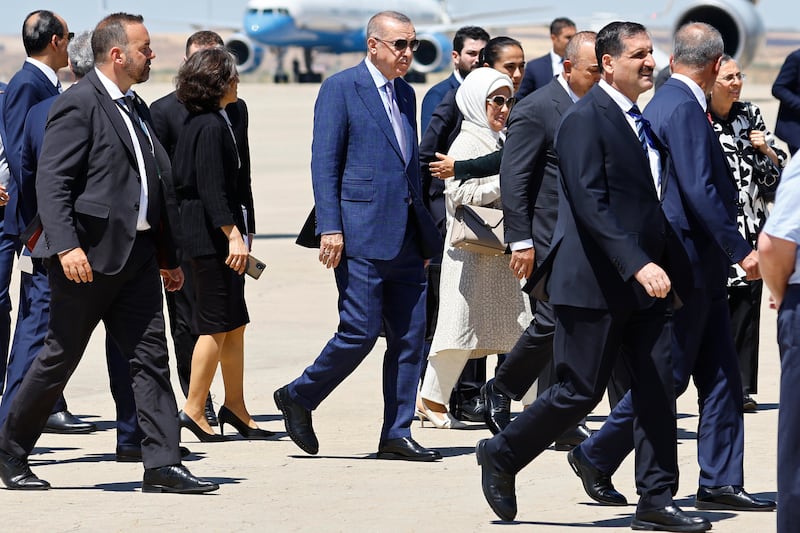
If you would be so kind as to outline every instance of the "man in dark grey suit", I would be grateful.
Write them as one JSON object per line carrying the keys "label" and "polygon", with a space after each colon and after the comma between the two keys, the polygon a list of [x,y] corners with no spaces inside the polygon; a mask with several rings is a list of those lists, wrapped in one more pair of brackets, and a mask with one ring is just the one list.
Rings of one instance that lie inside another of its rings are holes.
{"label": "man in dark grey suit", "polygon": [[152,135],[147,106],[129,89],[133,84],[146,81],[154,54],[142,17],[117,12],[103,19],[94,30],[92,45],[96,67],[61,97],[51,107],[37,175],[37,197],[43,232],[33,254],[47,258],[51,296],[51,314],[45,344],[23,380],[0,433],[0,478],[9,489],[42,490],[50,486],[31,472],[27,459],[41,434],[51,408],[77,366],[96,325],[101,321],[129,361],[139,421],[143,433],[142,456],[145,469],[142,490],[146,492],[202,493],[218,489],[218,485],[193,476],[180,462],[177,408],[169,380],[159,272],[167,291],[179,288],[184,280],[175,255],[160,175],[170,169],[166,153]]}
{"label": "man in dark grey suit", "polygon": [[612,22],[597,33],[596,57],[603,70],[603,79],[566,112],[556,135],[555,145],[561,174],[557,223],[550,252],[530,281],[543,281],[555,310],[554,360],[558,369],[559,382],[552,386],[493,439],[479,441],[475,452],[482,469],[482,487],[486,500],[501,519],[513,520],[517,512],[514,477],[568,427],[587,414],[602,397],[611,369],[620,353],[626,356],[633,370],[632,394],[635,399],[637,422],[633,438],[636,443],[636,481],[640,496],[632,528],[674,531],[705,531],[712,526],[706,519],[687,516],[674,504],[671,492],[677,482],[675,399],[671,376],[670,352],[671,278],[664,269],[673,259],[671,252],[676,243],[661,205],[670,160],[664,145],[648,131],[635,103],[639,95],[653,87],[652,42],[644,26],[630,22]]}
{"label": "man in dark grey suit", "polygon": [[[558,196],[558,163],[554,143],[556,130],[564,113],[599,80],[600,75],[595,54],[595,32],[580,32],[573,37],[566,49],[563,73],[519,104],[511,114],[500,171],[506,240],[512,249],[510,267],[517,279],[530,278],[535,262],[539,266],[548,253],[557,218]],[[494,379],[488,381],[482,390],[486,411],[486,422],[493,433],[499,433],[510,421],[505,405],[508,397],[520,401],[538,375],[540,392],[556,381],[549,371],[543,372],[552,359],[552,340],[555,323],[552,307],[549,303],[530,298],[534,318],[499,368]],[[584,425],[578,425],[557,439],[556,448],[561,449],[578,444],[589,434]]]}

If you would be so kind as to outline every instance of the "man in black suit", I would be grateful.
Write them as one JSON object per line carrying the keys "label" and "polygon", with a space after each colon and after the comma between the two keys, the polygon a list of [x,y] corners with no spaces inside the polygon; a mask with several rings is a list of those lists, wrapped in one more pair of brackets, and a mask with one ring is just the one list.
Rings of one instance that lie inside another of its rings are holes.
{"label": "man in black suit", "polygon": [[479,67],[479,53],[489,40],[489,35],[484,29],[476,26],[465,26],[457,30],[452,40],[452,57],[454,65],[454,72],[445,79],[431,87],[424,96],[421,107],[420,131],[425,132],[435,109],[449,91],[458,88],[470,71]]}
{"label": "man in black suit", "polygon": [[576,24],[567,17],[560,17],[553,20],[550,26],[550,36],[552,44],[552,50],[546,54],[528,63],[525,69],[525,73],[515,97],[521,101],[525,96],[546,85],[556,76],[561,73],[567,44],[576,32]]}
{"label": "man in black suit", "polygon": [[[19,236],[24,229],[19,202],[20,194],[22,140],[25,120],[31,107],[47,98],[58,95],[62,89],[56,72],[67,65],[67,45],[72,36],[65,20],[51,11],[40,10],[30,13],[25,20],[22,33],[24,47],[28,56],[22,67],[11,79],[3,102],[8,164],[10,172],[8,187],[9,201],[4,213],[2,242],[0,246],[0,283],[6,286],[10,279],[10,270],[14,258],[7,255],[21,250]],[[37,317],[30,314],[27,302],[38,301],[42,298],[40,287],[30,283],[30,276],[23,276],[20,288],[20,306],[8,364],[7,381],[0,417],[0,425],[36,352],[33,341],[42,329]],[[86,433],[96,430],[95,424],[82,421],[68,412],[66,402],[62,396],[56,401],[45,431],[60,433]],[[21,268],[28,274],[32,274],[33,268]]]}
{"label": "man in black suit", "polygon": [[[706,116],[706,96],[717,79],[724,47],[722,36],[715,28],[701,22],[682,26],[676,33],[671,61],[672,73],[647,106],[645,116],[658,136],[667,144],[674,162],[669,173],[670,188],[663,199],[664,210],[687,255],[688,268],[677,270],[673,277],[684,305],[675,312],[671,351],[675,393],[678,397],[686,390],[691,378],[697,391],[700,411],[697,434],[697,452],[700,471],[695,508],[743,511],[768,511],[775,508],[775,502],[750,496],[743,488],[744,427],[740,372],[731,330],[726,286],[729,268],[737,262],[752,280],[759,278],[757,254],[736,227],[738,191],[719,141]],[[610,482],[610,477],[632,449],[631,433],[635,422],[635,399],[626,395],[613,410],[599,432],[572,452],[570,459],[589,496],[599,500],[596,488]],[[603,472],[603,484],[596,483],[596,471]]]}
{"label": "man in black suit", "polygon": [[627,356],[633,372],[632,394],[637,407],[636,442],[636,479],[640,498],[632,526],[636,529],[655,529],[678,531],[705,531],[712,526],[706,519],[689,517],[674,505],[671,492],[677,483],[675,401],[671,378],[670,349],[671,279],[663,267],[671,258],[667,252],[672,237],[660,200],[664,192],[669,162],[667,151],[642,121],[634,101],[653,86],[652,42],[644,26],[630,22],[612,22],[597,34],[596,55],[604,78],[564,115],[555,140],[561,174],[557,223],[549,255],[531,280],[535,284],[545,281],[555,313],[554,359],[560,379],[494,438],[480,441],[476,449],[484,495],[495,513],[506,521],[516,516],[515,475],[546,448],[563,431],[588,413],[600,400],[618,354]]}
{"label": "man in black suit", "polygon": [[794,155],[800,148],[800,48],[788,55],[772,87],[772,95],[780,101],[778,115],[775,130],[775,134],[787,143],[791,154]]}
{"label": "man in black suit", "polygon": [[[185,278],[183,288],[166,294],[167,309],[170,319],[170,331],[175,349],[176,367],[181,388],[185,396],[188,395],[192,356],[197,336],[192,334],[191,327],[194,304],[194,284],[188,263],[182,264]],[[155,101],[150,107],[155,133],[172,161],[177,140],[189,113],[173,92]],[[239,175],[250,181],[250,165],[249,144],[247,131],[249,118],[246,103],[241,99],[227,106],[225,110],[231,122],[241,163]],[[199,50],[224,45],[222,38],[214,31],[202,30],[192,34],[187,40],[184,60]],[[210,394],[205,405],[205,415],[210,425],[214,427],[218,424]],[[256,228],[248,228],[251,240]]]}
{"label": "man in black suit", "polygon": [[50,486],[31,472],[27,459],[44,427],[51,408],[77,366],[96,324],[101,321],[129,361],[140,426],[143,432],[142,455],[145,469],[142,490],[148,492],[202,493],[218,489],[218,485],[193,476],[180,462],[177,408],[169,380],[168,362],[158,269],[168,291],[182,286],[183,276],[175,256],[160,175],[169,171],[169,162],[161,145],[152,137],[147,106],[130,90],[131,85],[148,80],[151,60],[155,57],[141,16],[118,13],[105,17],[94,30],[92,45],[96,67],[58,99],[51,108],[37,175],[37,197],[43,232],[33,253],[47,258],[51,293],[51,315],[45,344],[24,379],[0,433],[0,479],[11,489],[42,490]]}
{"label": "man in black suit", "polygon": [[[512,249],[510,267],[516,278],[529,278],[535,263],[541,265],[549,250],[557,219],[558,193],[558,163],[554,142],[556,130],[564,113],[600,79],[600,73],[595,54],[595,32],[580,32],[573,37],[566,48],[563,72],[514,108],[510,116],[500,171],[506,240]],[[521,400],[538,376],[540,393],[556,382],[555,373],[550,371],[555,322],[551,303],[530,298],[534,318],[497,371],[494,379],[488,381],[482,390],[487,425],[493,433],[499,433],[510,421],[506,404],[509,398]],[[583,424],[578,424],[556,439],[556,449],[568,449],[579,443],[590,434]]]}

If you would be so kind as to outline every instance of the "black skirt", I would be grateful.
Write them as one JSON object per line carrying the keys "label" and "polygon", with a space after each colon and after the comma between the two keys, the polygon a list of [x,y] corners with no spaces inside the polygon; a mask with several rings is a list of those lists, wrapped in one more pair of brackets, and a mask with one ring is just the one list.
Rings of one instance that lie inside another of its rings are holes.
{"label": "black skirt", "polygon": [[238,274],[226,265],[222,257],[214,255],[191,258],[191,267],[194,275],[195,305],[193,316],[192,333],[196,335],[206,335],[231,331],[249,323],[249,317],[244,297],[244,276]]}

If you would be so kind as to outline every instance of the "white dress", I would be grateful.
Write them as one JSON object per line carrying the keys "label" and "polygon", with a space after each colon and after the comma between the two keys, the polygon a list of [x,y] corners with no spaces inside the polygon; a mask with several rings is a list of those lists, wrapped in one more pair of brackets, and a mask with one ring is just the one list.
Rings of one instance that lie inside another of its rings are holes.
{"label": "white dress", "polygon": [[[469,350],[469,359],[497,353],[505,353],[511,349],[531,320],[528,300],[520,289],[520,283],[509,269],[510,255],[490,256],[455,248],[450,245],[455,207],[461,204],[490,206],[501,209],[499,176],[468,180],[461,184],[452,178],[446,181],[447,234],[441,268],[439,314],[430,352],[433,358],[448,350]],[[491,153],[497,149],[497,141],[489,130],[464,121],[460,132],[447,154],[458,160],[470,159]]]}

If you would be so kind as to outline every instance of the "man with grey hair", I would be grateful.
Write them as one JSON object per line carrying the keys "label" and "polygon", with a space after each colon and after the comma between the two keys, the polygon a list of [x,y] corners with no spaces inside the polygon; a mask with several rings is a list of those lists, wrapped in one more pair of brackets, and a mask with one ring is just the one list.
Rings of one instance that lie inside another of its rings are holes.
{"label": "man with grey hair", "polygon": [[[645,110],[643,121],[670,149],[672,163],[668,168],[668,184],[663,201],[664,209],[673,231],[681,240],[689,264],[674,268],[673,284],[684,305],[675,311],[672,340],[673,373],[676,397],[684,392],[691,377],[698,391],[700,411],[698,438],[699,487],[695,502],[695,508],[741,511],[769,511],[775,509],[775,502],[750,496],[743,488],[743,416],[740,375],[731,333],[726,294],[726,281],[730,264],[739,263],[751,279],[759,276],[757,254],[736,228],[737,191],[723,152],[706,115],[706,96],[716,79],[724,49],[720,32],[707,24],[691,23],[677,30],[671,59],[672,75],[655,95]],[[610,477],[633,447],[634,406],[629,392],[615,408],[600,431],[569,454],[570,463],[581,478],[587,494],[601,503],[610,504],[601,497],[613,489]]]}

